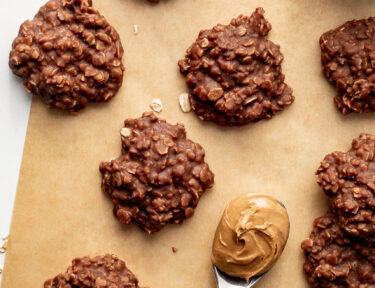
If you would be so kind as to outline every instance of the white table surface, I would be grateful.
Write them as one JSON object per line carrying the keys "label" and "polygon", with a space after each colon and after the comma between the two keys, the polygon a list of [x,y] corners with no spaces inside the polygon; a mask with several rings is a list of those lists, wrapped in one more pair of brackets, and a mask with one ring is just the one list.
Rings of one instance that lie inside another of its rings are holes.
{"label": "white table surface", "polygon": [[[8,57],[13,39],[17,36],[20,24],[27,19],[31,19],[37,12],[39,8],[47,0],[16,0],[10,1],[0,0],[0,10],[2,14],[0,18],[1,30],[0,53],[0,77],[1,81],[0,128],[1,133],[0,140],[0,157],[2,165],[0,165],[0,182],[2,187],[0,197],[0,238],[8,234],[16,191],[27,125],[31,101],[31,96],[26,93],[20,80],[12,74],[8,66]],[[0,255],[0,267],[3,266],[4,255]]]}

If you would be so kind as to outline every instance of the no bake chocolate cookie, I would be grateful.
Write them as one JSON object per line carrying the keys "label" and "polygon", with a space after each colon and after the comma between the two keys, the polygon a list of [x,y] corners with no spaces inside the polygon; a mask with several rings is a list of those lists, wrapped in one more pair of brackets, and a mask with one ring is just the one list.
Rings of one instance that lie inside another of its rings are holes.
{"label": "no bake chocolate cookie", "polygon": [[337,94],[334,100],[338,108],[344,115],[353,112],[371,112],[375,110],[375,18],[372,18],[350,21],[337,28],[323,34],[320,39],[321,53],[321,58],[324,74],[327,78],[337,89]]}
{"label": "no bake chocolate cookie", "polygon": [[370,241],[375,241],[375,141],[375,136],[367,134],[363,134],[358,138],[353,140],[351,149],[347,152],[335,152],[326,156],[319,168],[317,172],[318,178],[318,183],[324,190],[330,199],[332,209],[338,216],[340,226],[353,236],[358,236],[366,239]]}
{"label": "no bake chocolate cookie", "polygon": [[40,97],[48,107],[75,112],[85,108],[89,102],[105,102],[114,97],[122,83],[124,68],[122,62],[123,50],[118,33],[97,10],[93,9],[91,0],[51,0],[41,7],[33,20],[24,22],[21,26],[18,37],[14,40],[9,58],[9,65],[14,74],[22,78],[27,91]]}
{"label": "no bake chocolate cookie", "polygon": [[134,274],[127,268],[125,262],[112,255],[105,255],[92,258],[87,257],[74,259],[71,266],[68,268],[66,273],[60,274],[44,283],[44,288],[66,288],[70,287],[79,288],[126,288],[139,288],[138,284],[138,280]]}
{"label": "no bake chocolate cookie", "polygon": [[145,112],[141,118],[125,120],[125,126],[121,131],[122,155],[114,160],[101,163],[100,170],[102,177],[102,189],[111,196],[114,207],[114,215],[124,224],[134,223],[150,234],[160,231],[166,224],[171,223],[181,224],[186,218],[192,217],[200,198],[207,188],[213,187],[214,181],[214,175],[204,161],[205,151],[200,145],[186,138],[186,131],[182,124],[173,125],[159,119],[152,112]]}
{"label": "no bake chocolate cookie", "polygon": [[192,108],[201,120],[213,121],[224,126],[242,125],[264,119],[270,118],[277,112],[282,110],[293,102],[292,89],[284,81],[281,66],[283,59],[279,46],[266,38],[272,26],[264,17],[264,12],[263,8],[258,8],[250,17],[241,15],[237,18],[232,20],[229,25],[217,25],[213,29],[200,31],[199,36],[187,51],[185,59],[179,61],[178,65],[182,74],[186,75],[186,81],[190,91],[189,97]]}
{"label": "no bake chocolate cookie", "polygon": [[375,247],[373,243],[363,241],[348,235],[340,227],[336,221],[336,217],[329,212],[327,215],[317,218],[314,222],[313,230],[309,239],[305,240],[302,245],[306,258],[304,265],[304,270],[311,287],[331,288],[364,287],[375,287]]}

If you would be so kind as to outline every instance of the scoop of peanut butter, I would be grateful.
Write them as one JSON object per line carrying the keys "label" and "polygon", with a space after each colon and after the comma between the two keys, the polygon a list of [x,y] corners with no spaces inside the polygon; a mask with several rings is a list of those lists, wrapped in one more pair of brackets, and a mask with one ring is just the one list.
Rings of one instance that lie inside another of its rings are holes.
{"label": "scoop of peanut butter", "polygon": [[271,268],[280,256],[286,244],[289,234],[289,219],[286,209],[281,206],[278,201],[269,196],[249,193],[240,196],[233,200],[226,208],[216,232],[214,240],[211,258],[212,262],[222,271],[231,276],[248,279],[265,272]]}

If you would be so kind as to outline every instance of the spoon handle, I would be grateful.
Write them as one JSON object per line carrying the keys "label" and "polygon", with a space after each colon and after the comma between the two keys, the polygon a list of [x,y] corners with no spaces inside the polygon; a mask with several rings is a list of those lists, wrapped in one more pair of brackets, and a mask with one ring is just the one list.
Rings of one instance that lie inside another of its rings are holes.
{"label": "spoon handle", "polygon": [[234,278],[227,275],[222,272],[215,266],[214,265],[214,269],[217,282],[217,287],[220,288],[249,288],[254,287],[257,282],[261,279],[263,275],[262,275],[252,278],[248,281],[243,280],[238,278]]}

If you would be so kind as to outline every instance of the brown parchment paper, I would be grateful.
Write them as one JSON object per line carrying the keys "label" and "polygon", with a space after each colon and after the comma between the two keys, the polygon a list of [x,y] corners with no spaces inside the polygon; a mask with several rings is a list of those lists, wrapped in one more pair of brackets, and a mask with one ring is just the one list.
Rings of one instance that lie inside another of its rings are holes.
{"label": "brown parchment paper", "polygon": [[[94,4],[118,30],[124,45],[126,70],[122,89],[110,103],[103,105],[90,105],[88,109],[76,116],[54,111],[48,111],[37,98],[33,101],[29,123],[2,284],[2,288],[42,287],[44,281],[65,270],[75,257],[113,253],[125,260],[132,271],[139,277],[141,285],[153,288],[215,288],[215,282],[209,258],[215,229],[226,204],[238,194],[246,192],[266,193],[280,199],[287,206],[291,221],[290,239],[281,259],[257,287],[307,287],[302,270],[303,257],[299,243],[310,234],[313,219],[326,212],[327,200],[317,184],[314,173],[325,155],[335,150],[348,150],[351,140],[362,132],[375,133],[375,114],[341,116],[333,104],[334,90],[321,75],[319,37],[324,32],[354,18],[363,18],[375,15],[375,2],[360,0],[164,0],[156,7],[141,0],[95,0]],[[211,123],[201,122],[193,113],[183,114],[178,104],[178,95],[186,90],[184,78],[178,73],[177,62],[202,29],[209,28],[218,23],[226,24],[241,13],[251,14],[258,5],[265,8],[267,17],[274,27],[269,38],[279,44],[285,57],[283,68],[287,82],[293,88],[296,101],[292,106],[269,121],[263,121],[240,128],[223,128]],[[194,217],[180,226],[170,226],[150,237],[136,227],[124,227],[113,218],[111,201],[100,190],[99,162],[120,154],[120,131],[125,118],[138,117],[148,109],[153,98],[161,98],[165,109],[159,116],[172,123],[181,122],[185,124],[189,138],[202,144],[206,151],[206,160],[216,175],[216,185],[203,196]],[[133,35],[133,24],[138,24],[139,34]],[[172,246],[179,248],[175,255],[171,250]]]}

